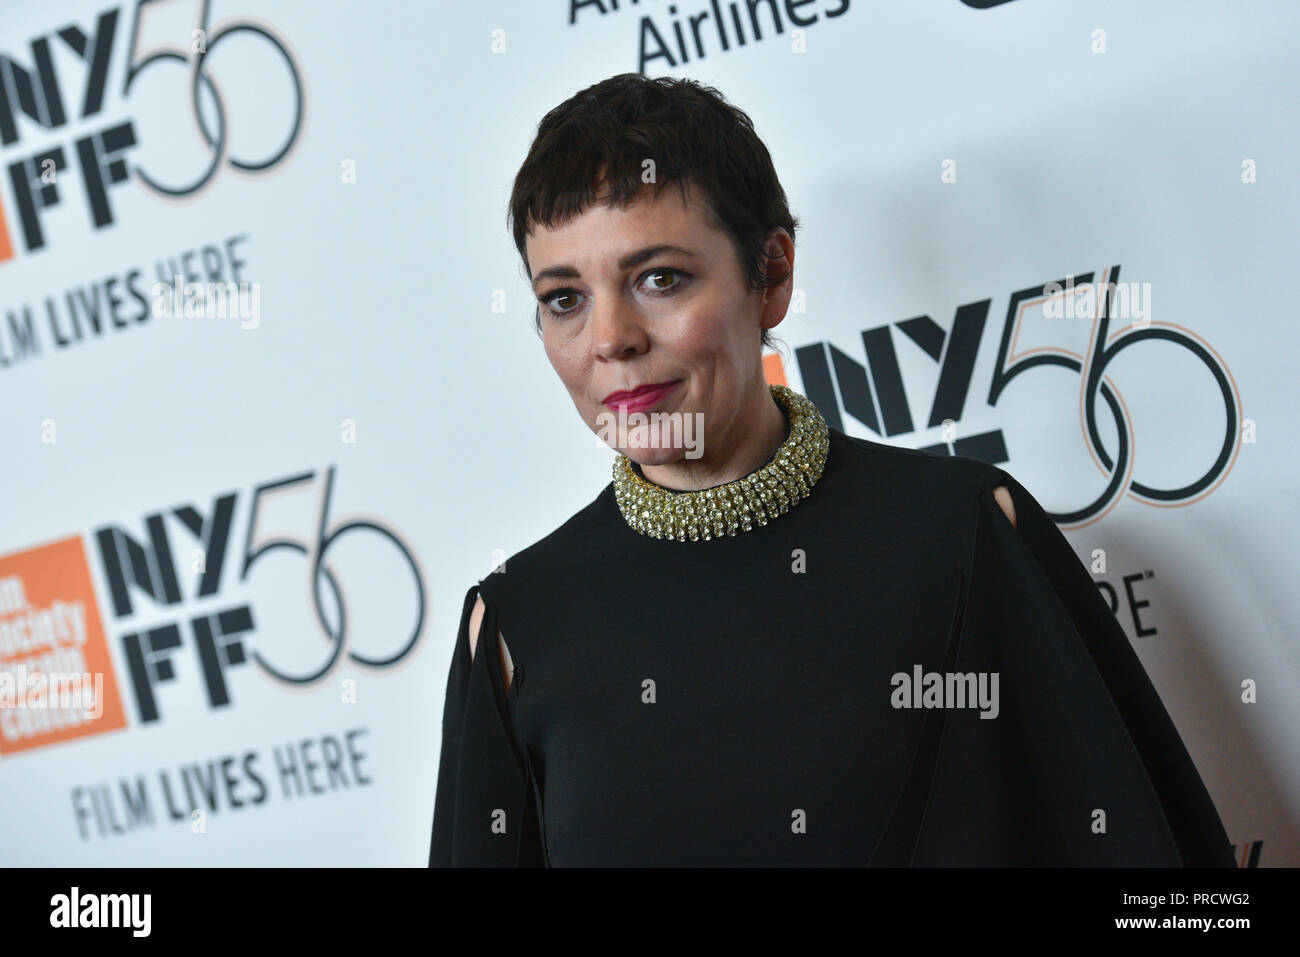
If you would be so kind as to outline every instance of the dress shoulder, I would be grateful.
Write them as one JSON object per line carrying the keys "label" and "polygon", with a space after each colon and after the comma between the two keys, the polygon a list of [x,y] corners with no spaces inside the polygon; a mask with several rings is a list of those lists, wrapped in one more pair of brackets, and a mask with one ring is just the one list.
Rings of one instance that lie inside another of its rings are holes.
{"label": "dress shoulder", "polygon": [[466,592],[447,680],[429,859],[429,867],[475,866],[480,867],[545,866],[537,812],[537,791],[526,748],[520,747],[513,730],[496,637],[498,623],[495,603],[484,597],[485,610],[472,659],[469,647],[469,620],[480,589],[476,584]]}
{"label": "dress shoulder", "polygon": [[[978,480],[998,479],[978,493],[976,526],[943,670],[944,674],[985,676],[992,695],[989,709],[956,708],[929,712],[905,793],[873,859],[873,864],[1096,866],[1235,866],[1230,845],[1216,809],[1174,725],[1125,634],[1064,535],[1030,493],[1006,471],[991,466]],[[1007,485],[1016,507],[1017,527],[1012,526],[991,493],[998,483]]]}
{"label": "dress shoulder", "polygon": [[518,590],[537,583],[541,574],[588,550],[599,535],[613,505],[613,485],[610,481],[593,500],[552,531],[511,555],[479,583],[484,599],[494,598],[502,611],[516,599]]}
{"label": "dress shoulder", "polygon": [[838,467],[851,475],[863,476],[880,492],[882,505],[941,514],[958,523],[969,552],[981,495],[1001,485],[1011,486],[1012,477],[998,466],[971,457],[942,455],[927,451],[890,445],[863,438],[850,436],[832,429],[832,454],[842,456],[848,462],[841,462]]}

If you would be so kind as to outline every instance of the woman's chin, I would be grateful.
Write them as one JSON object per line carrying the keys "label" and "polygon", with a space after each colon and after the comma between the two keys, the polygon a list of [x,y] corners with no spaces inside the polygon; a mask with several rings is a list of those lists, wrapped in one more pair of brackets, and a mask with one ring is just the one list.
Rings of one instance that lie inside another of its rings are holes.
{"label": "woman's chin", "polygon": [[653,467],[667,464],[681,460],[684,456],[683,449],[665,448],[642,448],[633,446],[618,449],[622,454],[639,465]]}
{"label": "woman's chin", "polygon": [[596,430],[597,437],[601,439],[602,443],[640,465],[655,466],[674,462],[683,458],[691,446],[683,440],[680,430],[671,426],[659,427],[655,425],[639,425],[625,431],[600,428]]}

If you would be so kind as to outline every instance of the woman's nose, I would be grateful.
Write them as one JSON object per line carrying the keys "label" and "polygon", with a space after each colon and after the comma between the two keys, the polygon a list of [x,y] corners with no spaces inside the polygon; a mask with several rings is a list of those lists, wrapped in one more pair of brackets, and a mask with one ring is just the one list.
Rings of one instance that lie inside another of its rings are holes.
{"label": "woman's nose", "polygon": [[606,295],[593,306],[592,321],[596,354],[603,358],[612,359],[644,351],[648,343],[642,315],[635,305],[620,297]]}

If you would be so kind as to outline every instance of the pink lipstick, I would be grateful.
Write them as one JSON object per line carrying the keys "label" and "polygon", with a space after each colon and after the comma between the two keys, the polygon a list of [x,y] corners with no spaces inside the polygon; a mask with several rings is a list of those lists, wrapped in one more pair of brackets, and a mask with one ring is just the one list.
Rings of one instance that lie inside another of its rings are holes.
{"label": "pink lipstick", "polygon": [[679,385],[682,380],[670,382],[644,385],[630,391],[617,391],[609,394],[602,403],[616,411],[623,407],[628,413],[647,411],[664,399]]}

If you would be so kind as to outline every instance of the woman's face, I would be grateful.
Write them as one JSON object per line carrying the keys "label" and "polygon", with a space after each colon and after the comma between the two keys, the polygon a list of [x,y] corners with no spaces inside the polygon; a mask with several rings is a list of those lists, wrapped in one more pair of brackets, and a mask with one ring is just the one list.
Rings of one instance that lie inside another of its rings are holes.
{"label": "woman's face", "polygon": [[[703,425],[703,453],[722,453],[739,444],[741,433],[758,402],[770,402],[761,362],[760,330],[778,325],[788,309],[792,279],[764,293],[749,290],[730,236],[707,221],[703,206],[688,188],[686,202],[675,184],[657,196],[649,188],[627,210],[596,203],[562,227],[548,230],[535,225],[525,244],[540,309],[544,350],[587,426],[640,465],[659,465],[683,458],[681,427],[650,413],[683,413]],[[611,394],[660,383],[675,384],[656,401],[625,406],[625,415],[641,411],[650,422],[623,431],[617,427],[619,402],[605,402]],[[783,229],[776,229],[768,248],[770,254],[784,253],[788,262],[774,261],[774,269],[792,268],[794,243]]]}

